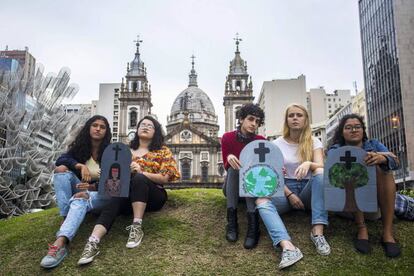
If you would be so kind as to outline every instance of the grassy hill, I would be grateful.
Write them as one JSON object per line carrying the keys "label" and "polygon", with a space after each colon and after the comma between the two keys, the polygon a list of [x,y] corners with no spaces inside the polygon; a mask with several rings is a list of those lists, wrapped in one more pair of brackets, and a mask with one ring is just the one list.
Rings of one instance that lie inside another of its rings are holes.
{"label": "grassy hill", "polygon": [[[261,237],[258,247],[252,250],[245,250],[242,245],[245,233],[245,218],[240,212],[245,210],[240,206],[239,216],[241,231],[241,240],[234,244],[228,243],[224,237],[225,213],[225,200],[220,190],[209,189],[168,190],[169,201],[161,212],[147,214],[144,220],[144,240],[140,247],[128,250],[125,246],[128,234],[125,228],[132,219],[125,217],[118,218],[111,232],[100,244],[101,253],[92,264],[80,268],[76,264],[94,224],[95,217],[89,214],[70,247],[70,254],[58,268],[49,271],[40,268],[39,264],[41,259],[47,251],[47,243],[54,241],[54,235],[61,222],[57,208],[50,209],[43,212],[0,221],[0,275],[36,275],[40,274],[73,275],[83,274],[94,275],[119,275],[123,274],[132,275],[274,275],[278,273],[277,266],[280,260],[279,255],[272,247],[263,225]],[[381,230],[381,222],[368,222],[371,239],[374,248],[373,253],[367,256],[356,253],[351,244],[356,231],[351,221],[333,216],[326,234],[332,248],[332,255],[324,257],[317,254],[309,238],[310,226],[310,215],[302,212],[292,212],[282,217],[296,245],[304,252],[304,259],[292,267],[281,272],[287,275],[330,275],[334,274],[345,275],[414,275],[414,223],[396,219],[397,236],[403,248],[403,255],[395,260],[386,258],[379,243]]]}

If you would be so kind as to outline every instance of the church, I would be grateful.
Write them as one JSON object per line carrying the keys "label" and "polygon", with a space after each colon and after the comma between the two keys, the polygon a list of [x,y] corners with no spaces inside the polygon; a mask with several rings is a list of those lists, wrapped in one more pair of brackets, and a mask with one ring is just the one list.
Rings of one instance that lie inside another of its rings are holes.
{"label": "church", "polygon": [[[179,93],[172,104],[170,114],[167,118],[165,142],[174,154],[181,176],[180,182],[182,186],[194,186],[213,187],[221,185],[225,171],[223,164],[219,133],[218,116],[215,111],[214,105],[207,93],[198,86],[198,76],[195,69],[194,55],[192,57],[191,68],[188,78],[188,86]],[[128,143],[133,136],[139,120],[146,115],[157,116],[151,113],[151,87],[148,80],[145,66],[139,50],[141,40],[137,39],[136,44],[136,52],[133,61],[127,64],[126,74],[119,86],[110,86],[113,93],[110,98],[112,110],[105,109],[110,113],[109,120],[112,124],[114,142],[118,141]],[[226,77],[223,101],[225,117],[225,132],[235,130],[237,123],[237,111],[244,103],[254,102],[252,81],[247,71],[247,62],[241,58],[239,48],[240,38],[235,37],[236,49],[234,58],[230,61],[229,72]]]}

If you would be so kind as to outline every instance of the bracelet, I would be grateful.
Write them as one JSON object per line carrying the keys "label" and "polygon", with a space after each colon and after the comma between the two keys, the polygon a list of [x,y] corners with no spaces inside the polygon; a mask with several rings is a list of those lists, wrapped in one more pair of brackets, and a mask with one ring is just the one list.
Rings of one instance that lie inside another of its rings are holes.
{"label": "bracelet", "polygon": [[294,192],[292,192],[285,198],[289,198],[293,193],[294,195]]}

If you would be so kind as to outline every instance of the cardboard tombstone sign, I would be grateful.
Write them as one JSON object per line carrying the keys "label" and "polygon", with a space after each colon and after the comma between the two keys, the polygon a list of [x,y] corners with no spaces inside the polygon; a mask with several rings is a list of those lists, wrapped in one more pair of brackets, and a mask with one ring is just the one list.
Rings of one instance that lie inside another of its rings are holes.
{"label": "cardboard tombstone sign", "polygon": [[275,144],[265,140],[255,140],[245,146],[240,155],[240,161],[242,166],[239,173],[239,193],[240,197],[267,197],[284,196],[283,190],[284,184],[283,171],[282,173],[283,163],[283,156],[279,148]]}
{"label": "cardboard tombstone sign", "polygon": [[324,198],[326,211],[336,211],[353,212],[357,211],[370,212],[377,212],[378,209],[377,202],[376,170],[375,166],[367,166],[364,161],[366,155],[366,151],[358,147],[348,146],[344,146],[329,152],[324,168]]}
{"label": "cardboard tombstone sign", "polygon": [[114,143],[107,146],[104,152],[102,157],[101,168],[101,172],[99,184],[99,194],[114,197],[129,197],[130,175],[131,153],[130,148],[126,145],[122,143]]}

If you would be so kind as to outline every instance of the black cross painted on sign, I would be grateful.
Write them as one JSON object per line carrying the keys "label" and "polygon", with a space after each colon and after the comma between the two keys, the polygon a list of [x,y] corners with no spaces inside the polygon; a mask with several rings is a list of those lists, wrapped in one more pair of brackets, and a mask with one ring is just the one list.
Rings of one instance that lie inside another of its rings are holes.
{"label": "black cross painted on sign", "polygon": [[259,162],[265,162],[265,155],[268,153],[270,153],[270,149],[266,147],[265,148],[265,143],[259,143],[259,147],[255,149],[254,150],[255,154],[259,154]]}
{"label": "black cross painted on sign", "polygon": [[118,152],[122,150],[119,146],[120,145],[116,145],[116,146],[112,148],[115,152],[115,161],[119,160],[118,159]]}
{"label": "black cross painted on sign", "polygon": [[351,157],[351,153],[350,151],[346,151],[345,154],[345,156],[340,157],[340,161],[344,161],[345,162],[345,166],[347,170],[351,169],[351,166],[353,162],[356,162],[356,157]]}

